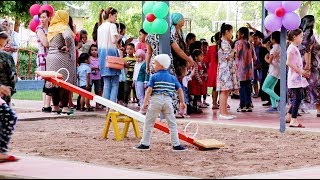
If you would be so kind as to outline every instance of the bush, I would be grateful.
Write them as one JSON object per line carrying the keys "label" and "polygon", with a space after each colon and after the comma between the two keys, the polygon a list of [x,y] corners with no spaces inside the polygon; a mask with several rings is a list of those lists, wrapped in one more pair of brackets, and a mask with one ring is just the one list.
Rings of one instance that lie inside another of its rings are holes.
{"label": "bush", "polygon": [[31,70],[30,77],[28,78],[28,67],[29,53],[28,51],[20,50],[19,50],[20,68],[16,70],[19,71],[19,75],[21,79],[29,79],[34,79],[35,75],[34,73],[37,67],[36,61],[37,57],[38,48],[37,47],[33,47],[30,46],[26,47],[21,47],[22,49],[26,49],[31,51],[35,53],[32,53],[30,59],[31,57]]}

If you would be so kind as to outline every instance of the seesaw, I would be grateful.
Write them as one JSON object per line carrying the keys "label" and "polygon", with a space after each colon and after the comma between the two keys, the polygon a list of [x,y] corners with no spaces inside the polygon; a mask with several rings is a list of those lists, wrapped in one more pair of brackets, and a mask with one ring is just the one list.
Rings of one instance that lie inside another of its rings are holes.
{"label": "seesaw", "polygon": [[[141,114],[140,113],[135,111],[116,103],[102,97],[94,94],[78,87],[67,82],[62,79],[62,74],[59,73],[54,71],[35,71],[36,74],[40,76],[45,80],[59,86],[72,92],[76,93],[93,101],[115,110],[127,116],[137,120],[143,123],[145,122],[145,115]],[[198,147],[201,150],[217,148],[221,148],[225,145],[224,143],[214,139],[209,139],[197,140],[184,134],[183,132],[179,131],[178,134],[180,139],[186,142]],[[160,130],[161,131],[169,134],[169,129],[167,125],[163,123],[159,122],[156,121],[154,126],[155,128]]]}

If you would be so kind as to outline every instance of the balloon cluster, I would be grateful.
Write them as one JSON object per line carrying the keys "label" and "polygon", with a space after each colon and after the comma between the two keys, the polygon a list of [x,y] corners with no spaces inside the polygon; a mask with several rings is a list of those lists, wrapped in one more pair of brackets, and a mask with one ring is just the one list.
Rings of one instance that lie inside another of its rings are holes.
{"label": "balloon cluster", "polygon": [[32,17],[33,17],[29,24],[29,28],[34,32],[35,32],[37,27],[40,23],[40,21],[38,15],[41,11],[45,10],[49,11],[50,15],[50,17],[53,17],[54,13],[54,9],[51,5],[47,4],[42,5],[42,6],[38,4],[34,4],[29,8],[29,12]]}
{"label": "balloon cluster", "polygon": [[148,1],[144,3],[143,8],[143,14],[145,15],[145,19],[143,23],[143,28],[147,33],[152,34],[164,34],[168,29],[168,24],[165,18],[168,14],[169,12],[169,8],[167,4],[161,1],[157,2]]}
{"label": "balloon cluster", "polygon": [[290,30],[293,30],[298,28],[301,22],[300,16],[294,12],[292,11],[294,11],[300,7],[301,3],[301,1],[265,1],[264,4],[266,10],[270,13],[265,19],[264,25],[266,29],[272,32],[279,30],[283,25],[286,29]]}

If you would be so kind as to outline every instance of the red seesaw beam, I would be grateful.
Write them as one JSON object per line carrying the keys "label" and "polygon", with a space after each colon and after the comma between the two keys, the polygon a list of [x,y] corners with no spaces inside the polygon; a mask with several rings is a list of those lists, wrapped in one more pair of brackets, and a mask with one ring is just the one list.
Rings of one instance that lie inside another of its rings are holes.
{"label": "red seesaw beam", "polygon": [[59,86],[72,92],[79,94],[79,95],[89,99],[92,100],[93,100],[93,97],[96,96],[96,95],[79,87],[66,82],[66,81],[56,78],[49,77],[48,79],[48,77],[44,77],[45,80],[53,83],[54,84]]}

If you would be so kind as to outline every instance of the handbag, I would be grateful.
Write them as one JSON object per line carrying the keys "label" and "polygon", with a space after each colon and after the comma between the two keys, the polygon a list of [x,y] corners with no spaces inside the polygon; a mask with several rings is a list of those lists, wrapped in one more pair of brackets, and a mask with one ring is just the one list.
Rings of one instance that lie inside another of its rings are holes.
{"label": "handbag", "polygon": [[124,65],[124,61],[125,62],[123,58],[114,56],[107,56],[106,61],[106,67],[114,69],[118,69],[119,70],[123,69]]}

